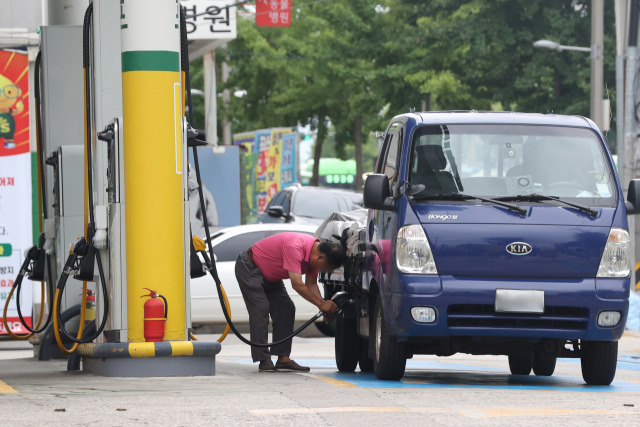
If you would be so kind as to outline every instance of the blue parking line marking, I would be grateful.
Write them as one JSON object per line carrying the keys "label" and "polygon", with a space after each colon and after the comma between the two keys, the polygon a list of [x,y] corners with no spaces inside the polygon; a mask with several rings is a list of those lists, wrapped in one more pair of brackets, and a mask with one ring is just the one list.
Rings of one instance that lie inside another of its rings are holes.
{"label": "blue parking line marking", "polygon": [[[467,389],[493,389],[589,392],[615,392],[640,393],[640,383],[614,380],[610,386],[588,386],[580,376],[559,376],[543,377],[532,375],[511,375],[507,368],[501,368],[436,361],[408,360],[405,375],[401,381],[386,381],[378,380],[374,373],[352,372],[338,372],[334,359],[305,359],[298,361],[312,369],[312,373],[347,382],[355,386],[365,388],[420,388]],[[620,355],[617,369],[640,370],[640,356]],[[253,364],[250,359],[235,358],[225,360],[242,364]],[[559,359],[559,362],[579,363],[580,359]]]}
{"label": "blue parking line marking", "polygon": [[617,365],[618,369],[632,370],[636,371],[640,371],[640,356],[627,355],[619,355],[618,359],[618,363]]}
{"label": "blue parking line marking", "polygon": [[421,373],[409,370],[401,381],[382,381],[377,379],[373,373],[364,373],[360,372],[348,373],[336,372],[323,374],[326,376],[347,382],[361,388],[434,388],[457,389],[499,389],[520,390],[594,392],[615,392],[640,393],[640,384],[623,381],[615,381],[609,386],[590,386],[583,383],[582,378],[565,376],[549,377],[525,376],[517,375],[488,373],[484,374],[473,372],[453,372],[433,371]]}

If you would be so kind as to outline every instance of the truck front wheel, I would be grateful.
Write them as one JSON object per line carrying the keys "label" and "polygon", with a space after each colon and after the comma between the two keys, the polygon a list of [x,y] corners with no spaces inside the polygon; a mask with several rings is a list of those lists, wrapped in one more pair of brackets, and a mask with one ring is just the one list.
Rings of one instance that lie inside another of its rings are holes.
{"label": "truck front wheel", "polygon": [[582,375],[585,382],[590,385],[609,385],[614,379],[617,365],[618,341],[582,341],[580,345]]}
{"label": "truck front wheel", "polygon": [[335,357],[338,370],[342,372],[353,372],[358,364],[361,353],[361,348],[360,339],[357,332],[357,328],[356,319],[349,319],[344,317],[344,312],[337,316],[335,324]]}
{"label": "truck front wheel", "polygon": [[527,354],[523,355],[519,354],[520,355],[509,355],[508,358],[509,366],[510,370],[513,375],[529,375],[532,369],[533,363],[533,354]]}
{"label": "truck front wheel", "polygon": [[374,371],[377,377],[382,380],[400,380],[404,374],[406,363],[406,356],[404,343],[398,342],[396,338],[389,335],[385,319],[380,295],[378,295],[375,311],[373,335],[370,339],[374,339],[375,346],[375,350],[373,359]]}

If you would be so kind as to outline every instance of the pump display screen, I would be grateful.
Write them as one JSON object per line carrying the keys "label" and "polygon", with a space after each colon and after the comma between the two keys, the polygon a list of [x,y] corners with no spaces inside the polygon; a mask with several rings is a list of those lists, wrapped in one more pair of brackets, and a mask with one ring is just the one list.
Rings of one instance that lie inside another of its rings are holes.
{"label": "pump display screen", "polygon": [[425,185],[425,194],[462,193],[473,196],[498,197],[537,195],[557,197],[591,206],[616,206],[616,189],[608,159],[596,134],[589,129],[569,127],[499,124],[465,125],[437,125],[423,126],[414,131],[410,172],[410,183]]}

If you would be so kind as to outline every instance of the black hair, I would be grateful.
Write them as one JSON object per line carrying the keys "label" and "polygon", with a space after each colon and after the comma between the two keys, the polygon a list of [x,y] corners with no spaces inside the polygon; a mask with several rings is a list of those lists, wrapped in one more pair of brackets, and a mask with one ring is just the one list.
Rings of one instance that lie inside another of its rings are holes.
{"label": "black hair", "polygon": [[319,244],[318,248],[319,252],[326,256],[328,263],[332,265],[336,269],[342,266],[344,262],[346,257],[346,253],[341,244],[327,241],[324,241]]}

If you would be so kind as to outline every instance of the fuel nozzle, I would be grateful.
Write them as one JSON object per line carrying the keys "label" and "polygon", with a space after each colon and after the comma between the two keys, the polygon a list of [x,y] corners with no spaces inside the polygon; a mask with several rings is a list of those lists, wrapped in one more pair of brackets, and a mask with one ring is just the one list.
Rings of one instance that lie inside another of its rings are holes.
{"label": "fuel nozzle", "polygon": [[31,262],[31,266],[28,278],[33,281],[43,281],[45,276],[46,254],[43,246],[46,240],[43,233],[41,233],[38,247],[32,246],[27,252],[26,256]]}
{"label": "fuel nozzle", "polygon": [[74,254],[79,256],[83,256],[86,255],[87,249],[87,242],[85,238],[84,237],[80,237],[72,244],[70,250],[69,254]]}
{"label": "fuel nozzle", "polygon": [[[80,262],[77,268],[76,274],[74,276],[75,280],[86,281],[93,281],[94,277],[94,263],[96,255],[96,251],[91,241],[87,241],[84,237],[80,237],[73,245],[72,253],[75,254]],[[90,236],[92,233],[88,233]]]}
{"label": "fuel nozzle", "polygon": [[[190,274],[191,278],[195,278],[202,277],[206,275],[209,268],[210,261],[207,255],[206,251],[206,247],[204,242],[199,236],[193,235],[191,243],[190,258]],[[203,264],[197,254],[199,251],[205,260],[205,264]]]}
{"label": "fuel nozzle", "polygon": [[351,302],[351,301],[348,295],[345,291],[341,291],[334,294],[331,299],[337,306],[337,309],[335,313],[336,315],[341,313],[343,311],[343,307],[346,303]]}

